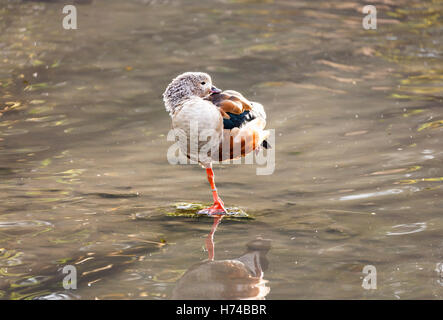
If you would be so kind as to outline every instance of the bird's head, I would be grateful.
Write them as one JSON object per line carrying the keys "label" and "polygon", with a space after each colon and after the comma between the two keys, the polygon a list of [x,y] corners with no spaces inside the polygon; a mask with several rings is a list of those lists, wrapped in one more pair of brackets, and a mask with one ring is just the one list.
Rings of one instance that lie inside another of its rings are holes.
{"label": "bird's head", "polygon": [[214,93],[220,93],[221,90],[213,86],[211,78],[208,74],[200,72],[186,72],[176,77],[168,86],[163,94],[163,98],[165,105],[167,111],[171,114],[173,113],[176,107],[186,100],[194,96],[205,98]]}

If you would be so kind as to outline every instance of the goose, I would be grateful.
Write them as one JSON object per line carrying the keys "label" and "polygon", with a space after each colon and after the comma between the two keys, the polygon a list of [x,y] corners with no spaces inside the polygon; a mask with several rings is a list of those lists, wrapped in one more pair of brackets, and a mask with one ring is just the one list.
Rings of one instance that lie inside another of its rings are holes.
{"label": "goose", "polygon": [[[226,100],[223,96],[223,91],[214,86],[210,75],[203,72],[186,72],[174,78],[163,93],[165,108],[172,120],[172,127],[181,152],[194,163],[199,163],[206,171],[208,181],[210,185],[213,197],[213,205],[198,212],[199,214],[216,215],[224,215],[228,213],[217,191],[212,165],[213,161],[226,161],[245,156],[254,150],[258,150],[269,135],[269,130],[264,130],[266,123],[266,116],[263,106],[256,102],[250,102],[240,94],[235,94],[234,101],[238,108],[226,108],[218,106],[216,100],[221,93],[222,100]],[[245,116],[236,123],[233,118],[237,117],[248,111],[252,116]],[[226,94],[228,98],[232,96],[233,91],[229,90]],[[223,120],[231,120],[230,125]]]}

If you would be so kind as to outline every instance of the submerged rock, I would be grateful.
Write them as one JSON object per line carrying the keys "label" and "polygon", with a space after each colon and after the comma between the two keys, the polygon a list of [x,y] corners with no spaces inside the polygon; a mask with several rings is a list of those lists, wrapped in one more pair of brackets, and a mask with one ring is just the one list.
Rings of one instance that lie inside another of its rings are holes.
{"label": "submerged rock", "polygon": [[[171,211],[167,211],[166,214],[168,216],[189,217],[193,218],[202,217],[211,217],[210,215],[199,213],[200,210],[204,209],[209,206],[208,204],[196,203],[188,203],[182,202],[184,203],[178,203],[174,204]],[[226,207],[228,214],[223,218],[228,219],[255,219],[251,215],[247,213],[243,210],[237,207]]]}

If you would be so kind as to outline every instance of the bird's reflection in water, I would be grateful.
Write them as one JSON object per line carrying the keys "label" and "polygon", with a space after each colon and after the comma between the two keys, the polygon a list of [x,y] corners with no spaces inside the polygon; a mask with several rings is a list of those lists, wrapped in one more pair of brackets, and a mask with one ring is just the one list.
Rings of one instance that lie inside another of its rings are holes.
{"label": "bird's reflection in water", "polygon": [[268,265],[266,255],[270,248],[270,240],[258,238],[246,244],[246,252],[240,257],[228,260],[215,260],[214,234],[223,216],[215,216],[211,230],[206,239],[206,247],[208,251],[208,260],[196,264],[190,267],[187,271],[177,282],[172,295],[172,299],[264,299],[271,289],[267,286],[267,281],[263,279],[264,273]]}

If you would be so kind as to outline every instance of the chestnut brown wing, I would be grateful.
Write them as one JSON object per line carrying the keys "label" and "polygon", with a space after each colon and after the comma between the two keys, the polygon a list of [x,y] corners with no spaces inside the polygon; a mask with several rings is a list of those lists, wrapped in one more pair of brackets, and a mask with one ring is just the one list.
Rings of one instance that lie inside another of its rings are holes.
{"label": "chestnut brown wing", "polygon": [[250,110],[252,110],[252,105],[249,100],[245,98],[242,94],[236,91],[232,90],[227,90],[222,93],[226,96],[228,96],[228,99],[232,101],[239,102],[241,103],[243,107],[243,111]]}

